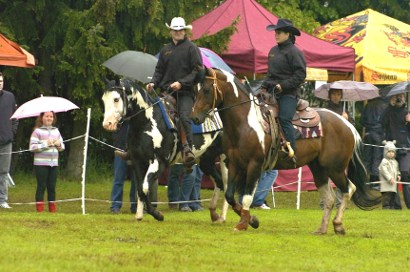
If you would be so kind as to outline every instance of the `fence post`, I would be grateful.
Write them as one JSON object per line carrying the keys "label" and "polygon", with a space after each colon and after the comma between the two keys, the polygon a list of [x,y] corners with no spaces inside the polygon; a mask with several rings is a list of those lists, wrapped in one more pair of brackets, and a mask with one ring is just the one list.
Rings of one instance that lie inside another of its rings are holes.
{"label": "fence post", "polygon": [[89,137],[89,133],[91,114],[91,108],[88,108],[87,111],[87,122],[86,133],[84,139],[85,139],[84,152],[83,166],[82,177],[82,198],[81,196],[82,202],[81,206],[82,208],[82,212],[84,216],[85,214],[85,182],[86,168],[87,156]]}

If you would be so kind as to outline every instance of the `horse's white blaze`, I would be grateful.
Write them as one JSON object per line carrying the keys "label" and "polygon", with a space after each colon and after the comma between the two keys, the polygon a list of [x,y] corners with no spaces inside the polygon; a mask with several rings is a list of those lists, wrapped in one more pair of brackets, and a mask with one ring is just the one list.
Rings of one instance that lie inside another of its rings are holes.
{"label": "horse's white blaze", "polygon": [[[121,118],[123,114],[123,102],[118,92],[106,92],[102,97],[102,98],[104,105],[104,114],[103,127],[110,130],[115,129],[117,124]],[[116,103],[115,100],[119,100]]]}

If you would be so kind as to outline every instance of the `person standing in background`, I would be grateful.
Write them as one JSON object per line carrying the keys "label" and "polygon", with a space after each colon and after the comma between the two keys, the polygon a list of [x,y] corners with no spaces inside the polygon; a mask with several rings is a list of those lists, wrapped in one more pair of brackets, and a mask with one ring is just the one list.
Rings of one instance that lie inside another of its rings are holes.
{"label": "person standing in background", "polygon": [[378,181],[379,176],[379,172],[378,168],[383,157],[383,148],[379,146],[385,138],[384,134],[384,130],[382,125],[381,120],[382,115],[388,104],[380,97],[373,99],[368,101],[363,110],[361,114],[360,121],[364,128],[365,128],[365,132],[363,141],[365,144],[363,152],[363,161],[367,171],[370,175],[370,182]]}
{"label": "person standing in background", "polygon": [[34,153],[34,166],[37,182],[37,187],[35,196],[37,212],[43,212],[44,208],[44,193],[47,188],[48,207],[50,212],[54,213],[57,212],[56,199],[56,185],[58,172],[59,158],[59,152],[63,151],[65,148],[62,137],[57,127],[54,126],[57,120],[56,116],[54,112],[43,112],[37,117],[35,126],[31,136],[29,150]]}
{"label": "person standing in background", "polygon": [[[167,181],[168,191],[169,209],[177,209],[178,204],[172,202],[179,202],[179,210],[183,212],[201,211],[203,208],[200,202],[200,196],[201,182],[203,174],[197,164],[192,167],[193,171],[188,173],[185,168],[182,164],[174,164],[169,167],[168,182]],[[180,179],[182,180],[180,185]]]}
{"label": "person standing in background", "polygon": [[[401,177],[402,185],[402,190],[405,204],[408,209],[410,209],[410,184],[404,184],[410,182],[410,114],[406,105],[406,95],[403,93],[396,95],[390,97],[389,105],[383,113],[381,121],[385,132],[386,140],[391,141],[395,140],[397,148],[396,154],[396,158],[399,163],[399,168],[401,173]],[[396,203],[396,207],[402,204],[400,203]],[[399,197],[399,194],[395,195]]]}
{"label": "person standing in background", "polygon": [[0,208],[8,209],[11,208],[7,203],[8,199],[8,183],[12,152],[12,143],[17,131],[18,123],[18,119],[10,119],[17,107],[14,94],[10,92],[3,89],[4,85],[4,77],[2,73],[0,73]]}
{"label": "person standing in background", "polygon": [[382,143],[385,145],[384,150],[384,157],[381,162],[379,166],[380,188],[382,195],[382,209],[396,209],[395,200],[395,196],[397,192],[397,181],[400,181],[401,175],[398,163],[395,158],[396,154],[396,150],[395,141],[383,141]]}
{"label": "person standing in background", "polygon": [[[129,160],[124,160],[116,150],[114,153],[114,177],[112,189],[111,194],[111,208],[110,206],[111,213],[116,214],[120,213],[122,205],[124,184],[128,175],[130,177],[131,183],[130,192],[129,196],[131,204],[130,209],[131,213],[136,213],[136,202],[135,177],[133,169],[128,164]],[[114,147],[124,150],[126,150],[126,142],[128,130],[128,126],[129,126],[127,122],[123,122],[117,131],[113,133],[113,143]]]}

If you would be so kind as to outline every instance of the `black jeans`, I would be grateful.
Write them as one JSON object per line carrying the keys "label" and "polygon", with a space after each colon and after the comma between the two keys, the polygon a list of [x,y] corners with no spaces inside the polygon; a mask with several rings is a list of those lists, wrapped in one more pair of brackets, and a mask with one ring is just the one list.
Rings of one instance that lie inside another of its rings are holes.
{"label": "black jeans", "polygon": [[190,147],[192,147],[193,141],[193,137],[190,117],[192,110],[194,102],[193,96],[189,95],[181,95],[177,93],[176,97],[177,99],[177,109],[180,121],[182,125],[186,135],[187,141]]}
{"label": "black jeans", "polygon": [[380,147],[381,143],[384,139],[384,133],[382,129],[376,130],[366,129],[366,133],[364,137],[364,143],[369,144],[364,146],[363,155],[363,161],[366,168],[370,175],[375,176],[378,178],[379,174],[378,166],[379,166],[381,161],[383,157],[383,147]]}
{"label": "black jeans", "polygon": [[280,107],[279,116],[279,120],[287,141],[289,141],[293,149],[296,151],[295,144],[295,130],[293,126],[292,121],[294,115],[296,111],[297,103],[297,99],[295,96],[291,95],[281,95],[278,100]]}
{"label": "black jeans", "polygon": [[36,201],[36,202],[43,201],[44,201],[44,196],[45,190],[47,187],[47,191],[48,201],[55,201],[56,197],[56,183],[58,171],[58,167],[54,166],[55,167],[45,166],[34,166],[37,180],[37,188],[35,197]]}

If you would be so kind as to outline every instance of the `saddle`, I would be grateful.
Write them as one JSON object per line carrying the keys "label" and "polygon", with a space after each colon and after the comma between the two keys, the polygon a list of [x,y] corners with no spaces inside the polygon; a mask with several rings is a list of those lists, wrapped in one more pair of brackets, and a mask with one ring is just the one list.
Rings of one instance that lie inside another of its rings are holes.
{"label": "saddle", "polygon": [[176,119],[178,115],[177,112],[177,106],[176,99],[171,95],[165,92],[160,93],[160,97],[162,101],[165,106],[166,112],[174,124],[176,123]]}
{"label": "saddle", "polygon": [[[292,119],[292,124],[299,127],[304,127],[308,128],[317,126],[320,121],[320,117],[318,113],[313,108],[309,107],[309,102],[300,98],[297,105],[296,111]],[[277,119],[279,112],[279,106],[274,96],[266,91],[262,91],[257,95],[264,122],[264,128],[268,129],[270,127],[266,125],[269,124],[269,118]],[[270,128],[267,132],[265,129],[265,132],[270,134]]]}
{"label": "saddle", "polygon": [[182,155],[186,169],[187,173],[192,173],[192,166],[196,163],[196,159],[191,149],[188,145],[184,129],[183,129],[178,117],[176,99],[171,95],[167,93],[163,92],[161,96],[162,101],[165,106],[165,110],[170,119],[174,124],[178,124],[176,129],[179,134],[179,137],[183,148]]}

